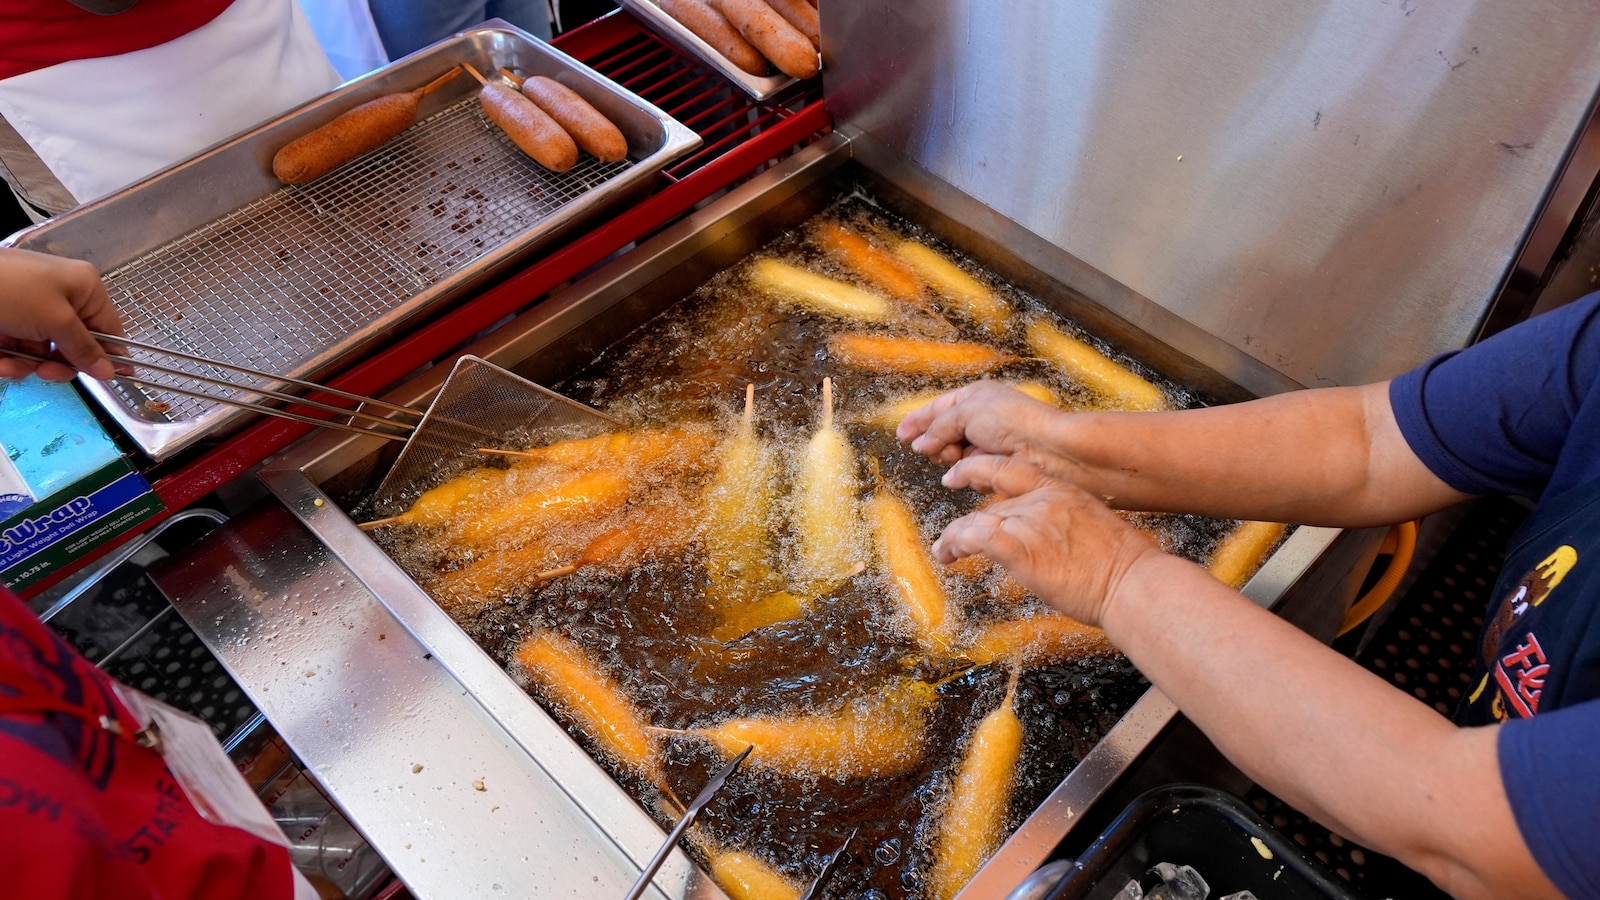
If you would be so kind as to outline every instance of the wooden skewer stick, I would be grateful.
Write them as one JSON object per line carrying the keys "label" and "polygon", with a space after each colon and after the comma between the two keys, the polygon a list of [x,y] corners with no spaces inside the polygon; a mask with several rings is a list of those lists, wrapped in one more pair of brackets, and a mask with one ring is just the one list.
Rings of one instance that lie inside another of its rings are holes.
{"label": "wooden skewer stick", "polygon": [[462,66],[456,66],[427,84],[420,89],[422,96],[426,96],[434,91],[458,75],[462,70]]}
{"label": "wooden skewer stick", "polygon": [[823,399],[822,404],[822,422],[819,430],[827,430],[832,428],[833,418],[833,395],[831,377],[825,377],[822,386]]}
{"label": "wooden skewer stick", "polygon": [[510,69],[506,67],[500,67],[499,72],[516,86],[520,88],[526,80],[525,77],[517,75]]}
{"label": "wooden skewer stick", "polygon": [[464,63],[463,66],[479,83],[485,85],[488,83],[486,78],[474,67],[470,64]]}
{"label": "wooden skewer stick", "polygon": [[484,454],[534,459],[540,457],[540,454],[535,451],[516,451],[487,448],[476,448],[476,452]]}
{"label": "wooden skewer stick", "polygon": [[357,524],[358,528],[364,532],[369,532],[393,523],[399,520],[400,516],[394,516]]}
{"label": "wooden skewer stick", "polygon": [[742,419],[742,423],[747,426],[753,424],[753,403],[754,387],[753,383],[748,383],[745,398],[745,405]]}
{"label": "wooden skewer stick", "polygon": [[577,564],[570,564],[538,573],[533,577],[539,582],[549,580],[566,575],[575,573],[579,567]]}

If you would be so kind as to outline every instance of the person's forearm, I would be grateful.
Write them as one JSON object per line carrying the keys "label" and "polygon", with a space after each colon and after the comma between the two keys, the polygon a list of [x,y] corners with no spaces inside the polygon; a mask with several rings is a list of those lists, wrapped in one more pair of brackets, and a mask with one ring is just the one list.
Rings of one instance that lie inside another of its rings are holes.
{"label": "person's forearm", "polygon": [[1046,442],[1055,452],[1035,463],[1051,474],[1068,479],[1119,508],[1190,513],[1220,517],[1351,527],[1391,524],[1434,512],[1465,497],[1440,482],[1407,448],[1389,410],[1386,384],[1288,393],[1242,404],[1170,413],[1072,413],[1054,418]]}
{"label": "person's forearm", "polygon": [[1251,778],[1339,833],[1404,861],[1458,896],[1502,896],[1512,883],[1527,897],[1529,885],[1549,885],[1522,842],[1500,783],[1493,729],[1459,729],[1428,708],[1177,558],[1153,555],[1134,567],[1117,587],[1102,624],[1111,640]]}

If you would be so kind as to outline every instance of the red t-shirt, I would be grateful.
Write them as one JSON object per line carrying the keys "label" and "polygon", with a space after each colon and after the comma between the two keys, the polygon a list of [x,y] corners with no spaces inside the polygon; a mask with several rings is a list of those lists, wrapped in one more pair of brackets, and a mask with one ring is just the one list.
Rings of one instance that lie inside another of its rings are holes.
{"label": "red t-shirt", "polygon": [[[137,725],[112,692],[110,680],[42,623],[14,596],[0,589],[0,837],[0,893],[37,900],[93,897],[142,898],[268,898],[288,900],[294,893],[288,850],[240,829],[206,821],[196,811],[158,753],[138,745],[131,736]],[[116,736],[98,724],[102,714],[121,721],[127,736]]]}
{"label": "red t-shirt", "polygon": [[8,0],[0,5],[0,80],[72,60],[113,56],[163,44],[209,23],[231,4],[232,0],[140,0],[129,10],[113,15],[95,15],[65,0]]}

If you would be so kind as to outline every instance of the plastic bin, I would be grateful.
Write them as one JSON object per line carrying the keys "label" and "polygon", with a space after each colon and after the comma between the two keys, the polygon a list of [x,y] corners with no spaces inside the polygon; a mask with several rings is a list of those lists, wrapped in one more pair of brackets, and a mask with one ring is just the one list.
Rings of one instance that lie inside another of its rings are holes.
{"label": "plastic bin", "polygon": [[1136,799],[1072,866],[1048,895],[1048,900],[1111,900],[1132,880],[1139,880],[1147,889],[1161,881],[1148,873],[1156,863],[1192,866],[1208,884],[1213,900],[1248,890],[1259,900],[1361,900],[1360,896],[1316,865],[1297,844],[1269,825],[1239,799],[1224,792],[1200,785],[1178,784],[1159,787]]}

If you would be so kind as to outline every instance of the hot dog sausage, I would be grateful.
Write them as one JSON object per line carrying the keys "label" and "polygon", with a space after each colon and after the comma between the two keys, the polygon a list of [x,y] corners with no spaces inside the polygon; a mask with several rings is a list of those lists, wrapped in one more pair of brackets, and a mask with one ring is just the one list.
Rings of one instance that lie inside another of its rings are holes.
{"label": "hot dog sausage", "polygon": [[795,78],[810,78],[821,69],[816,49],[806,37],[762,0],[709,0],[711,6],[726,17],[731,24],[781,71]]}
{"label": "hot dog sausage", "polygon": [[384,96],[352,108],[324,125],[290,142],[275,154],[272,163],[273,174],[285,184],[304,184],[359,156],[376,148],[402,132],[414,122],[423,97],[460,72],[457,67],[426,86],[412,91]]}
{"label": "hot dog sausage", "polygon": [[740,69],[752,75],[765,76],[770,68],[767,59],[729,23],[725,17],[701,0],[656,0],[661,9],[683,25]]}
{"label": "hot dog sausage", "polygon": [[535,76],[526,80],[520,89],[524,95],[559,124],[574,140],[580,148],[604,162],[617,162],[627,158],[628,144],[620,129],[572,89],[548,77]]}
{"label": "hot dog sausage", "polygon": [[805,0],[767,0],[769,5],[808,39],[814,47],[820,47],[820,27],[817,9]]}

